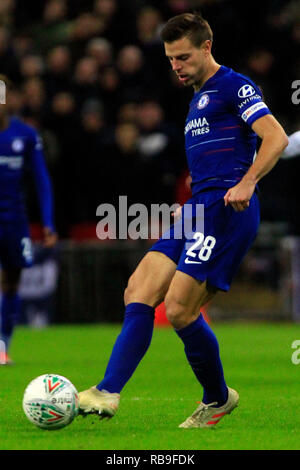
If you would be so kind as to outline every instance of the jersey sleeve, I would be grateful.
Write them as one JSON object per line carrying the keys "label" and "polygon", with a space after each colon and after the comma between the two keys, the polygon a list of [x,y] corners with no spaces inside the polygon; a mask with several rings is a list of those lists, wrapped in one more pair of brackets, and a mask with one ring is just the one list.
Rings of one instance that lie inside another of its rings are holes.
{"label": "jersey sleeve", "polygon": [[258,119],[268,114],[271,114],[271,112],[266,104],[263,100],[262,94],[258,86],[245,76],[238,76],[231,80],[230,87],[230,100],[234,110],[241,119],[244,122],[250,126]]}
{"label": "jersey sleeve", "polygon": [[29,166],[34,179],[40,208],[42,221],[44,227],[48,227],[51,231],[55,231],[53,212],[53,193],[50,178],[46,167],[43,150],[43,145],[41,137],[37,132],[33,131],[30,139],[29,152]]}

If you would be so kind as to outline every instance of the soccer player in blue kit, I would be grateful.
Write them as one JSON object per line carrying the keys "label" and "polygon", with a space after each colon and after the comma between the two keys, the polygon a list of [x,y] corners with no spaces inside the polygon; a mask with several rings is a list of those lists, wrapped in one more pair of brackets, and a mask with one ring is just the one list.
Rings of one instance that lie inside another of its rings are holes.
{"label": "soccer player in blue kit", "polygon": [[[164,237],[155,243],[139,264],[130,279],[125,294],[125,317],[123,327],[113,348],[103,380],[99,384],[79,393],[80,414],[97,413],[102,417],[112,417],[118,408],[121,390],[129,379],[149,347],[152,336],[155,307],[165,300],[166,314],[183,345],[187,359],[203,391],[202,401],[193,414],[181,424],[181,428],[201,428],[214,426],[238,405],[239,397],[238,392],[227,386],[220,357],[218,342],[212,330],[199,312],[202,306],[212,299],[218,290],[228,291],[234,275],[242,259],[254,240],[259,226],[259,204],[256,192],[257,182],[272,169],[288,142],[287,136],[264,102],[259,88],[248,78],[216,62],[211,52],[213,35],[209,24],[198,14],[185,13],[171,18],[162,29],[161,36],[164,43],[165,52],[173,70],[181,83],[194,88],[194,95],[191,101],[185,127],[186,153],[192,180],[192,197],[187,203],[194,207],[198,204],[204,204],[204,230],[178,240],[173,236],[175,224],[170,231],[170,239]],[[256,156],[257,134],[261,139],[261,145]],[[181,213],[184,222],[185,204]]]}
{"label": "soccer player in blue kit", "polygon": [[8,352],[14,328],[19,318],[21,306],[18,288],[22,269],[31,266],[34,261],[23,191],[23,182],[26,170],[30,170],[35,183],[41,211],[44,241],[44,247],[53,247],[57,240],[53,219],[53,198],[51,185],[48,173],[45,165],[41,139],[35,129],[24,123],[19,118],[10,116],[9,107],[10,90],[14,86],[6,76],[0,76],[0,80],[6,84],[6,104],[0,104],[0,252],[1,274],[1,289],[2,295],[0,321],[0,365],[6,365],[11,363]]}

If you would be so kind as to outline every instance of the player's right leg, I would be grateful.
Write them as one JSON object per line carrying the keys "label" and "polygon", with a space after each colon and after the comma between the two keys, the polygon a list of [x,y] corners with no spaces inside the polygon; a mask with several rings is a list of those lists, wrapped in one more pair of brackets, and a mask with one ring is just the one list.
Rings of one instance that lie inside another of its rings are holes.
{"label": "player's right leg", "polygon": [[98,414],[102,417],[112,417],[117,410],[121,391],[132,375],[145,354],[151,342],[153,331],[155,307],[162,302],[168,289],[176,269],[176,263],[162,253],[153,251],[146,254],[129,280],[124,296],[125,306],[125,316],[122,330],[115,343],[111,354],[103,380],[98,385],[79,393],[80,413],[84,415],[94,413]]}

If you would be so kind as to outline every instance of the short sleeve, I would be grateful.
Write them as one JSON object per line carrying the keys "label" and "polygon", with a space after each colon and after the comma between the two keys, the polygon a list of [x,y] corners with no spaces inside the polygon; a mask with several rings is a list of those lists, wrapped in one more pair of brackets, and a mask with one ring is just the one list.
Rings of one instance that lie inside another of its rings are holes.
{"label": "short sleeve", "polygon": [[242,120],[244,122],[250,126],[258,119],[266,115],[271,113],[267,105],[263,100],[262,94],[258,86],[254,84],[251,80],[246,77],[237,74],[230,82],[230,93],[231,105],[233,106],[234,110]]}

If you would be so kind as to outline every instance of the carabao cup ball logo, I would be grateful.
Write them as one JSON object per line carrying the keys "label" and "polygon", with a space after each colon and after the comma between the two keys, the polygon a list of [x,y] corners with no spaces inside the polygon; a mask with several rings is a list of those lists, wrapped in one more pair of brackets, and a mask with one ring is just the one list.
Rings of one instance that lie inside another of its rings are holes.
{"label": "carabao cup ball logo", "polygon": [[208,105],[209,101],[209,96],[207,94],[203,94],[205,95],[202,95],[198,102],[197,107],[198,109],[202,109],[206,107]]}

